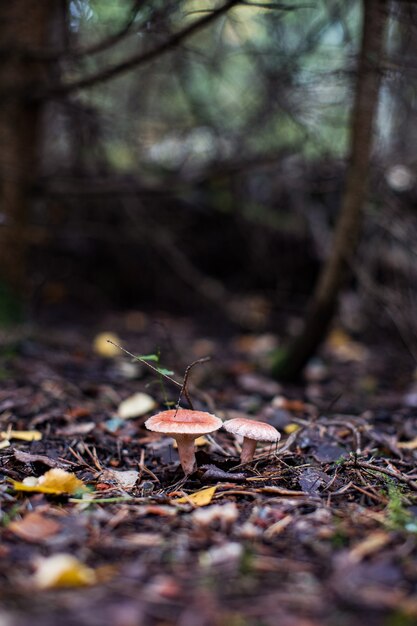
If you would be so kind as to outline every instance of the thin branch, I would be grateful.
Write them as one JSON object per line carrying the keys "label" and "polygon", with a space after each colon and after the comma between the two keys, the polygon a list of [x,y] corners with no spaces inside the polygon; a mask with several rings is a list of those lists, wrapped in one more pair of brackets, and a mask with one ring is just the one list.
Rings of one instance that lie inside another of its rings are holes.
{"label": "thin branch", "polygon": [[183,384],[170,377],[170,376],[162,372],[147,361],[146,360],[131,353],[118,344],[108,339],[106,341],[111,344],[115,346],[137,361],[139,361],[147,366],[160,376],[162,376],[174,384],[182,390]]}
{"label": "thin branch", "polygon": [[91,75],[72,82],[62,84],[48,89],[39,93],[34,97],[43,98],[54,96],[62,96],[81,89],[88,88],[101,83],[105,82],[134,68],[149,62],[178,46],[182,41],[210,24],[233,7],[241,2],[241,0],[228,0],[222,6],[182,29],[163,42],[146,51],[142,51],[121,62],[103,69]]}
{"label": "thin branch", "polygon": [[187,384],[190,371],[195,365],[207,362],[212,358],[208,356],[209,357],[204,357],[197,360],[188,365],[185,371],[184,377],[176,407],[176,411],[178,411],[182,396],[184,394],[193,411],[193,406],[187,390]]}
{"label": "thin branch", "polygon": [[293,11],[300,9],[309,9],[316,8],[317,4],[297,5],[294,6],[285,4],[277,3],[272,2],[272,3],[267,4],[260,2],[246,0],[242,0],[242,5],[252,7],[257,7],[270,10],[274,10]]}

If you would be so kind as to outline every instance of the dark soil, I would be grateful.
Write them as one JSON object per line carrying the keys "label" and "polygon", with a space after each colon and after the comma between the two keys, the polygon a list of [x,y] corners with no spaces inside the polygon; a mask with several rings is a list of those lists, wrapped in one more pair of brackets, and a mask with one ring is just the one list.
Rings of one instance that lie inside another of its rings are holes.
{"label": "dark soil", "polygon": [[[140,364],[133,372],[128,357],[103,358],[92,352],[92,337],[78,331],[24,333],[4,342],[1,361],[0,428],[4,445],[0,450],[1,541],[0,546],[0,624],[6,626],[91,626],[107,624],[114,626],[355,626],[410,626],[417,623],[417,473],[415,469],[417,439],[417,398],[412,395],[412,368],[394,347],[377,345],[372,347],[341,340],[327,345],[322,354],[323,361],[310,369],[303,385],[282,387],[266,375],[274,342],[271,336],[206,337],[190,320],[165,318],[160,325],[139,314],[109,321],[108,330],[118,331],[126,348],[138,355],[161,351],[161,365],[174,369],[178,381],[190,362],[210,354],[213,360],[192,369],[189,388],[195,407],[228,418],[240,413],[268,420],[283,433],[277,449],[260,445],[254,462],[239,466],[239,444],[226,431],[218,431],[197,449],[198,471],[185,481],[170,439],[148,432],[143,425],[150,412],[134,419],[119,420],[116,412],[121,401],[140,391],[156,399],[155,411],[163,409],[166,398],[175,402],[179,391]],[[19,491],[12,482],[41,476],[56,467],[76,475],[91,489],[87,496]],[[90,584],[58,586],[40,581],[40,559],[58,554],[74,555],[91,574]],[[204,507],[175,501],[211,486],[215,487],[211,502]],[[42,439],[30,442],[15,439],[9,431],[40,431]]]}

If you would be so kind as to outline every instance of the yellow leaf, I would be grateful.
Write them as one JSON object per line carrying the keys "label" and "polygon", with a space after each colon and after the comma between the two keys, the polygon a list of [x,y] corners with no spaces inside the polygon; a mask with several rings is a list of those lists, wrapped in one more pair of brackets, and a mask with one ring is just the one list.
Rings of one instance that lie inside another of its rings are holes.
{"label": "yellow leaf", "polygon": [[101,332],[94,338],[93,345],[94,352],[100,356],[106,358],[111,358],[122,355],[119,348],[108,341],[121,345],[121,341],[117,335],[110,332]]}
{"label": "yellow leaf", "polygon": [[283,429],[286,434],[291,434],[299,429],[300,427],[299,425],[294,423],[290,423],[285,426],[284,429]]}
{"label": "yellow leaf", "polygon": [[83,482],[76,477],[75,475],[58,468],[55,468],[50,470],[38,479],[36,484],[27,484],[15,481],[12,481],[14,489],[17,491],[22,491],[37,492],[51,494],[73,494],[78,491],[85,490],[85,486]]}
{"label": "yellow leaf", "polygon": [[9,430],[6,432],[1,432],[1,437],[5,439],[16,439],[28,442],[38,441],[42,439],[42,433],[36,430],[32,431],[21,431]]}
{"label": "yellow leaf", "polygon": [[97,582],[96,572],[84,564],[74,557],[68,554],[58,554],[42,559],[38,563],[34,579],[37,587],[41,589],[47,589],[61,587],[75,587],[91,585]]}
{"label": "yellow leaf", "polygon": [[11,445],[9,440],[6,439],[0,442],[0,450],[9,447]]}
{"label": "yellow leaf", "polygon": [[[209,444],[209,441],[203,436],[199,436],[201,437],[196,438],[194,442],[194,445],[197,447],[201,447],[205,445]],[[176,448],[178,447],[177,443],[174,439],[173,447]]]}
{"label": "yellow leaf", "polygon": [[402,442],[398,442],[397,447],[399,448],[413,450],[417,448],[417,437],[416,437],[412,439],[413,440]]}
{"label": "yellow leaf", "polygon": [[147,394],[140,392],[134,394],[122,402],[121,403],[118,408],[118,415],[120,419],[126,419],[139,417],[144,415],[156,407],[156,403],[154,399]]}
{"label": "yellow leaf", "polygon": [[184,504],[188,503],[192,504],[196,507],[209,505],[214,495],[217,488],[218,487],[214,486],[199,491],[181,498],[172,501],[176,504]]}

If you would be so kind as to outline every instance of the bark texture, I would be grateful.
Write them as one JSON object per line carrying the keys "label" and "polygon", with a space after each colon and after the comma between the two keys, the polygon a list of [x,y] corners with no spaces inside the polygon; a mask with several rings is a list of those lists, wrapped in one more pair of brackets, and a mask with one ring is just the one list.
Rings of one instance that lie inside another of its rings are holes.
{"label": "bark texture", "polygon": [[31,98],[31,94],[45,81],[47,66],[31,57],[31,50],[38,50],[48,43],[50,26],[54,13],[54,0],[14,0],[0,3],[0,198],[0,288],[5,289],[20,298],[24,292],[26,280],[26,255],[28,212],[28,202],[36,176],[38,161],[39,132],[41,119],[42,103]]}
{"label": "bark texture", "polygon": [[361,47],[358,63],[354,103],[352,112],[349,160],[346,177],[345,189],[339,218],[336,227],[330,255],[320,275],[309,309],[302,333],[295,340],[283,357],[277,359],[273,369],[277,378],[290,380],[297,378],[307,361],[314,354],[326,335],[337,306],[339,293],[348,273],[349,265],[355,254],[360,238],[363,211],[366,195],[371,153],[373,128],[377,110],[381,74],[380,69],[381,56],[384,50],[384,36],[387,17],[387,0],[363,0],[363,21]]}

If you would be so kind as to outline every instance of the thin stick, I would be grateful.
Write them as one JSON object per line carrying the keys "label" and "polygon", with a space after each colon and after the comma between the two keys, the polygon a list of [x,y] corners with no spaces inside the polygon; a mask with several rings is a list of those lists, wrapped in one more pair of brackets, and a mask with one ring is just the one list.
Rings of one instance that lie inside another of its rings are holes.
{"label": "thin stick", "polygon": [[186,368],[182,385],[177,403],[176,408],[176,412],[178,411],[182,395],[186,395],[185,396],[192,410],[194,410],[191,400],[189,396],[188,391],[186,386],[187,384],[190,371],[195,365],[203,363],[209,361],[212,357],[203,357],[193,362]]}
{"label": "thin stick", "polygon": [[182,397],[184,394],[192,410],[194,409],[186,386],[191,368],[198,364],[209,361],[212,357],[204,357],[197,360],[188,365],[185,371],[184,378],[182,383],[165,374],[144,359],[133,354],[118,344],[112,341],[107,339],[107,342],[115,346],[134,359],[134,360],[139,361],[144,364],[160,376],[165,378],[180,388],[180,392],[176,407],[176,412],[178,411],[179,405]]}
{"label": "thin stick", "polygon": [[147,366],[160,376],[162,376],[174,384],[182,389],[184,385],[172,378],[168,375],[163,373],[157,368],[152,365],[144,359],[140,357],[136,356],[125,349],[123,347],[112,341],[107,339],[107,342],[115,346],[137,361],[139,361]]}
{"label": "thin stick", "polygon": [[367,462],[361,461],[356,461],[355,463],[358,467],[376,472],[382,473],[398,480],[405,483],[410,486],[413,490],[417,491],[417,483],[403,474],[398,472],[398,473],[388,469],[384,468],[378,466]]}

